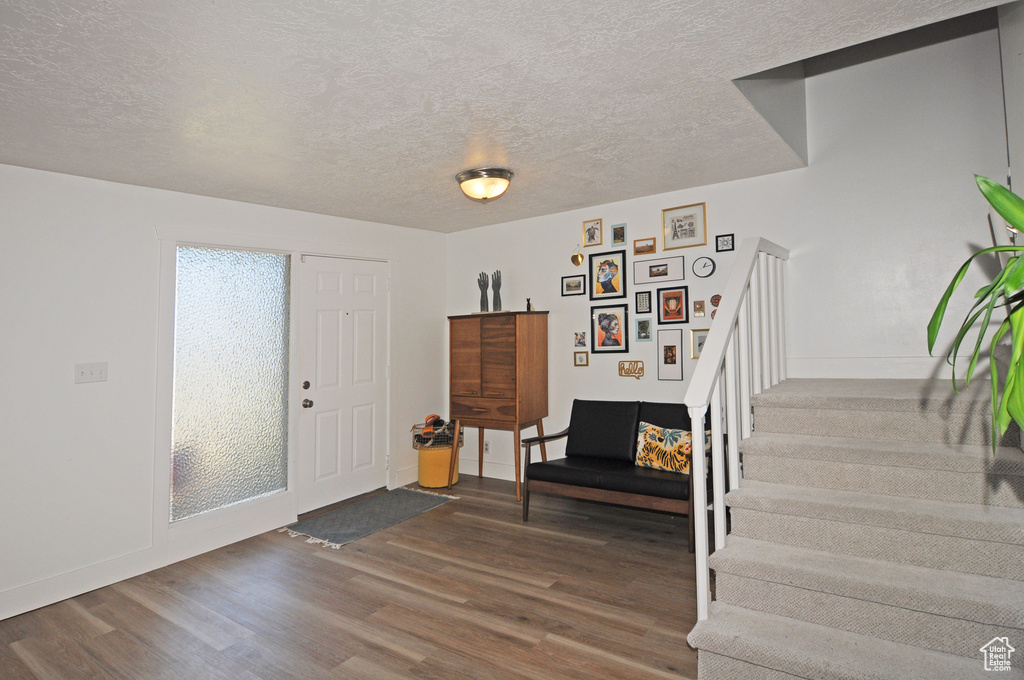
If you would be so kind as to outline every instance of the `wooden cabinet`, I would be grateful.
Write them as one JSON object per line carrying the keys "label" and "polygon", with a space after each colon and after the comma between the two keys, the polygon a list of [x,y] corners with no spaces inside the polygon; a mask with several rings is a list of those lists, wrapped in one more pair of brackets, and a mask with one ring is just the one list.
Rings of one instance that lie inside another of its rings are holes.
{"label": "wooden cabinet", "polygon": [[[548,415],[547,365],[547,312],[496,312],[489,313],[449,317],[450,347],[449,418],[461,420],[462,425],[480,428],[479,473],[483,474],[483,446],[485,429],[511,430],[514,436],[516,489],[517,499],[521,498],[520,430],[536,425],[539,435],[543,434],[542,418]],[[546,451],[542,450],[542,456],[546,461]]]}

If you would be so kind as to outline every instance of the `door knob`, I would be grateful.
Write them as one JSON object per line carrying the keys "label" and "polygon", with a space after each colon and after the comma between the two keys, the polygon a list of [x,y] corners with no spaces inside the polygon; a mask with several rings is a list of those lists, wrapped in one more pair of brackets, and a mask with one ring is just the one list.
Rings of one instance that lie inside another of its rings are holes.
{"label": "door knob", "polygon": [[302,402],[302,407],[305,408],[311,408],[314,404],[312,400],[308,399],[304,399]]}
{"label": "door knob", "polygon": [[302,389],[306,389],[307,390],[309,389],[311,385],[309,381],[304,381],[302,384]]}

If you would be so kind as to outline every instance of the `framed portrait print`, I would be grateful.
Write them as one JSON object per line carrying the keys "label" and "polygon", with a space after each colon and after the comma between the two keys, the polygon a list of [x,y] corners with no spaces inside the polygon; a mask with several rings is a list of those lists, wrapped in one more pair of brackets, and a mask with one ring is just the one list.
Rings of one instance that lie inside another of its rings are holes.
{"label": "framed portrait print", "polygon": [[660,329],[658,333],[658,380],[683,380],[682,357],[682,329]]}
{"label": "framed portrait print", "polygon": [[639,342],[653,341],[652,319],[648,317],[646,318],[638,318],[636,320],[635,339]]}
{"label": "framed portrait print", "polygon": [[722,234],[716,236],[716,252],[734,251],[734,234]]}
{"label": "framed portrait print", "polygon": [[647,291],[638,291],[635,296],[636,314],[647,314],[651,313],[651,292]]}
{"label": "framed portrait print", "polygon": [[626,223],[620,223],[622,224],[611,225],[610,229],[611,235],[611,245],[624,245],[626,242]]}
{"label": "framed portrait print", "polygon": [[596,306],[591,308],[591,352],[596,353],[628,352],[629,327],[628,322],[628,304],[617,304],[619,305]]}
{"label": "framed portrait print", "polygon": [[637,261],[633,261],[634,273],[633,281],[635,285],[650,283],[658,283],[685,279],[684,256],[674,256],[672,257]]}
{"label": "framed portrait print", "polygon": [[595,300],[610,298],[626,297],[625,250],[592,254],[589,256],[591,284],[590,299]]}
{"label": "framed portrait print", "polygon": [[654,254],[656,251],[656,238],[648,238],[644,239],[634,240],[634,255],[645,255]]}
{"label": "framed portrait print", "polygon": [[695,359],[699,358],[705,342],[709,333],[709,329],[691,329],[690,334],[691,358]]}
{"label": "framed portrait print", "polygon": [[688,286],[662,288],[657,290],[658,318],[659,324],[685,323],[689,322],[688,297]]}
{"label": "framed portrait print", "polygon": [[561,278],[562,287],[561,296],[569,296],[582,295],[586,294],[586,275],[575,275],[573,276],[566,276]]}
{"label": "framed portrait print", "polygon": [[584,247],[598,246],[603,244],[602,219],[583,221],[583,233]]}
{"label": "framed portrait print", "polygon": [[663,250],[699,246],[707,244],[706,212],[705,202],[663,210]]}
{"label": "framed portrait print", "polygon": [[589,366],[589,355],[587,351],[574,351],[574,366],[578,367]]}

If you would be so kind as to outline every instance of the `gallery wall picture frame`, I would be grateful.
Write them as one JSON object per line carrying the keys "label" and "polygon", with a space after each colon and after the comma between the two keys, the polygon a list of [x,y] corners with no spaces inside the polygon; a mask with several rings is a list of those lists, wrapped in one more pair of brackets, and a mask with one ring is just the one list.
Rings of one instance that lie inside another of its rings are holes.
{"label": "gallery wall picture frame", "polygon": [[663,214],[663,245],[662,250],[668,250],[706,245],[707,241],[706,208],[706,203],[698,203],[661,210]]}
{"label": "gallery wall picture frame", "polygon": [[581,331],[574,334],[574,347],[579,348],[587,348],[587,331]]}
{"label": "gallery wall picture frame", "polygon": [[586,275],[582,275],[565,276],[561,278],[561,296],[574,296],[586,294]]}
{"label": "gallery wall picture frame", "polygon": [[683,380],[682,341],[683,337],[682,329],[658,329],[658,379],[679,381]]}
{"label": "gallery wall picture frame", "polygon": [[603,219],[596,219],[594,220],[588,220],[583,222],[583,242],[584,247],[599,246],[603,244]]}
{"label": "gallery wall picture frame", "polygon": [[625,272],[626,254],[625,250],[620,250],[592,254],[589,256],[590,288],[590,300],[596,300],[626,297],[626,277]]}
{"label": "gallery wall picture frame", "polygon": [[574,351],[574,366],[578,367],[582,367],[589,366],[589,353],[586,351]]}
{"label": "gallery wall picture frame", "polygon": [[689,299],[687,285],[667,288],[661,288],[657,290],[658,317],[658,324],[689,323]]}
{"label": "gallery wall picture frame", "polygon": [[617,304],[615,305],[595,306],[591,308],[591,353],[623,353],[628,352],[629,339],[628,304]]}
{"label": "gallery wall picture frame", "polygon": [[693,316],[696,318],[705,316],[705,301],[701,300],[695,300],[693,303]]}
{"label": "gallery wall picture frame", "polygon": [[651,301],[652,293],[649,291],[638,291],[635,295],[635,305],[637,314],[647,314],[651,313]]}
{"label": "gallery wall picture frame", "polygon": [[685,279],[685,263],[683,255],[644,260],[633,261],[634,272],[633,281],[634,285],[665,282]]}
{"label": "gallery wall picture frame", "polygon": [[626,244],[626,231],[627,223],[621,223],[610,226],[611,242],[612,245],[622,245]]}
{"label": "gallery wall picture frame", "polygon": [[649,317],[642,318],[638,317],[635,320],[635,340],[638,342],[648,342],[653,341],[653,326],[652,319]]}
{"label": "gallery wall picture frame", "polygon": [[734,250],[735,242],[735,234],[721,234],[716,236],[716,252],[725,252]]}
{"label": "gallery wall picture frame", "polygon": [[690,335],[691,359],[698,359],[705,343],[710,329],[704,328],[706,329],[690,329]]}
{"label": "gallery wall picture frame", "polygon": [[638,256],[643,255],[656,254],[656,238],[652,237],[653,238],[639,239],[633,241],[633,247],[634,255]]}

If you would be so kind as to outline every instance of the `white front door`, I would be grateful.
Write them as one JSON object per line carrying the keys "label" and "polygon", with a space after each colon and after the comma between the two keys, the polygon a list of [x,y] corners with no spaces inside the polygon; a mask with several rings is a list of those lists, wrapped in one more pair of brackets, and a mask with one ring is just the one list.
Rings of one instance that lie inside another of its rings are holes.
{"label": "white front door", "polygon": [[301,257],[299,328],[299,389],[293,407],[300,407],[296,476],[297,512],[302,513],[385,486],[387,477],[387,412],[388,265],[384,262],[312,256]]}

